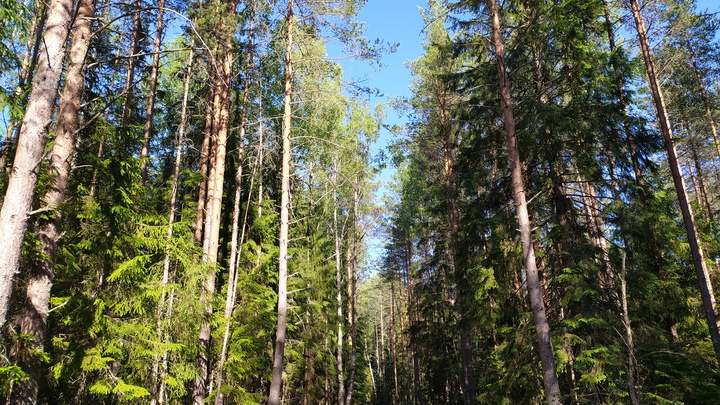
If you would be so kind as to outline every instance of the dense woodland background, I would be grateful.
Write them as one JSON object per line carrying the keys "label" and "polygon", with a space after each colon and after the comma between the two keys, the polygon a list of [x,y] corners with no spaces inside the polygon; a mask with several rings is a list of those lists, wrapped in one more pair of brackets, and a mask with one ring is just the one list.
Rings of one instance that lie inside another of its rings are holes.
{"label": "dense woodland background", "polygon": [[[357,15],[363,0],[206,0],[200,1],[0,0],[0,102],[3,124],[0,161],[0,396],[9,404],[531,404],[717,404],[720,399],[720,340],[714,291],[720,281],[720,141],[716,122],[720,117],[720,17],[696,7],[693,0],[505,0],[431,0],[424,10],[424,55],[410,64],[413,97],[374,107],[369,101],[375,90],[345,76],[328,47],[377,67],[395,45],[365,38]],[[370,148],[380,134],[387,107],[406,113],[406,126],[388,128],[395,136],[390,149],[374,156]],[[388,191],[379,197],[376,173],[392,165],[397,173]],[[372,260],[369,239],[384,239],[380,259]]]}

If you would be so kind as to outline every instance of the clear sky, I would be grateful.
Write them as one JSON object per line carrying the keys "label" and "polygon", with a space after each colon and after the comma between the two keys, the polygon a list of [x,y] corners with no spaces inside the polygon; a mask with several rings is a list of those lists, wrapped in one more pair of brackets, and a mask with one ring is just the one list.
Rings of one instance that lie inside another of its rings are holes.
{"label": "clear sky", "polygon": [[[359,21],[365,22],[367,29],[364,35],[371,40],[378,38],[383,40],[387,43],[398,44],[396,52],[389,54],[383,55],[382,60],[384,67],[379,70],[374,69],[364,62],[348,59],[341,62],[347,77],[367,78],[363,85],[378,89],[382,93],[382,97],[372,97],[371,102],[388,102],[390,98],[402,96],[409,97],[410,73],[406,66],[406,62],[420,57],[422,53],[421,43],[423,35],[422,31],[424,27],[419,7],[425,8],[426,0],[393,0],[387,1],[369,0],[358,16]],[[403,124],[405,118],[398,116],[397,112],[388,107],[386,125]],[[374,151],[385,148],[391,140],[391,135],[384,129],[380,138],[375,146]],[[381,176],[382,180],[389,180],[387,171]]]}

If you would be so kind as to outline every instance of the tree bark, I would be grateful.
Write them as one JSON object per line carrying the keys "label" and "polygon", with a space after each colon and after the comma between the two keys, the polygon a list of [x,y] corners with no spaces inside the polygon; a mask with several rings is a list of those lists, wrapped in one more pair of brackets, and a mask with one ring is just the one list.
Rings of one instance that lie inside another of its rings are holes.
{"label": "tree bark", "polygon": [[[228,268],[228,281],[225,310],[225,329],[223,333],[223,340],[220,357],[217,368],[216,389],[215,405],[222,405],[224,397],[222,390],[224,365],[226,361],[230,334],[230,328],[233,309],[235,305],[237,292],[238,263],[245,232],[252,191],[252,181],[248,193],[247,204],[242,224],[239,223],[242,187],[242,176],[244,160],[244,143],[246,132],[251,72],[251,64],[253,57],[252,46],[253,24],[255,16],[255,4],[253,0],[252,5],[253,10],[249,30],[249,49],[246,54],[243,67],[246,76],[243,88],[243,93],[241,109],[240,128],[238,154],[238,164],[235,181],[236,185],[233,205],[230,258]],[[240,237],[238,241],[238,233],[240,233]],[[238,231],[241,226],[242,232]]]}
{"label": "tree bark", "polygon": [[127,71],[125,79],[125,96],[121,118],[121,127],[127,127],[130,123],[130,116],[132,109],[132,104],[134,96],[135,66],[136,57],[134,56],[138,53],[141,25],[141,6],[138,0],[134,4],[135,10],[133,13],[133,30],[131,34],[131,40],[129,46],[129,51]]}
{"label": "tree bark", "polygon": [[71,166],[72,154],[79,125],[79,111],[84,89],[84,74],[85,60],[91,37],[92,20],[95,10],[94,0],[80,0],[78,6],[63,93],[60,102],[56,135],[50,156],[48,172],[54,182],[48,189],[42,200],[47,209],[54,211],[50,218],[37,223],[36,234],[41,246],[41,256],[29,266],[24,307],[18,318],[20,333],[35,335],[32,340],[19,343],[17,363],[28,374],[28,378],[21,380],[14,386],[10,404],[16,405],[33,404],[37,402],[39,382],[42,374],[40,361],[36,353],[43,350],[47,332],[47,322],[52,284],[58,243],[61,236],[61,215],[59,211],[59,205],[64,202]]}
{"label": "tree bark", "polygon": [[550,328],[548,322],[536,263],[525,191],[522,174],[521,160],[518,151],[512,100],[504,57],[504,49],[500,24],[499,11],[495,0],[488,0],[491,17],[491,32],[494,49],[503,114],[504,129],[507,140],[507,147],[512,179],[512,186],[526,272],[528,293],[538,339],[538,348],[542,367],[543,381],[547,403],[551,405],[561,405],[560,393],[550,336]]}
{"label": "tree bark", "polygon": [[659,125],[668,159],[668,164],[676,191],[697,277],[699,282],[699,287],[710,335],[718,362],[720,362],[720,334],[718,329],[716,303],[699,240],[692,209],[689,203],[687,192],[678,159],[670,122],[655,68],[640,7],[638,0],[630,0],[630,8],[633,15],[642,52],[654,105],[656,110]]}
{"label": "tree bark", "polygon": [[695,79],[698,85],[706,114],[710,127],[717,155],[720,159],[720,138],[718,135],[717,127],[712,111],[706,89],[703,83],[701,72],[697,64],[696,55],[689,43],[687,45],[690,52],[691,59],[691,63],[693,67]]}
{"label": "tree bark", "polygon": [[357,353],[356,340],[357,342],[357,311],[356,307],[357,289],[358,274],[357,263],[358,259],[357,250],[359,241],[357,233],[358,219],[358,206],[360,198],[359,193],[359,178],[357,182],[353,187],[353,209],[351,227],[352,225],[352,233],[349,260],[347,264],[348,268],[348,316],[350,332],[348,336],[348,344],[350,351],[350,357],[349,372],[346,391],[345,405],[351,405],[354,389],[354,382],[356,373]]}
{"label": "tree bark", "polygon": [[281,192],[278,273],[278,303],[277,310],[278,314],[276,339],[275,339],[272,377],[269,395],[268,405],[276,405],[280,404],[286,333],[287,307],[287,278],[288,256],[289,215],[290,203],[290,181],[292,110],[291,104],[293,81],[293,32],[295,28],[294,5],[294,0],[289,0],[287,8],[286,23],[285,65],[282,141]]}
{"label": "tree bark", "polygon": [[[167,297],[167,288],[170,282],[170,245],[173,235],[173,228],[177,207],[177,198],[179,185],[183,146],[185,141],[185,127],[187,120],[187,108],[194,53],[191,49],[188,59],[186,75],[183,88],[183,98],[176,144],[175,157],[168,220],[168,228],[166,236],[166,246],[163,264],[162,290],[157,309],[157,337],[161,344],[165,344],[165,326],[169,320],[169,305]],[[164,402],[161,394],[164,390],[164,370],[160,370],[160,359],[167,357],[167,350],[162,349],[160,353],[153,358],[153,363],[151,379],[151,405]]]}
{"label": "tree bark", "polygon": [[208,176],[208,171],[210,156],[211,141],[213,136],[213,123],[214,95],[215,91],[211,88],[208,95],[207,103],[204,120],[205,124],[203,135],[203,140],[200,152],[200,171],[201,179],[198,188],[198,200],[194,230],[194,240],[198,245],[202,244],[204,227],[205,209],[207,198]]}
{"label": "tree bark", "polygon": [[[42,29],[46,20],[47,14],[47,10],[46,3],[37,1],[35,5],[36,9],[33,14],[33,18],[28,31],[32,35],[28,35],[26,43],[26,49],[21,64],[21,69],[18,76],[18,83],[14,92],[16,97],[21,98],[19,101],[20,105],[24,105],[25,101],[23,88],[27,82],[32,80],[34,71],[37,63],[40,46],[40,42],[42,39]],[[0,172],[6,171],[7,159],[11,149],[15,143],[19,135],[22,124],[11,118],[6,131],[6,136],[0,150]]]}
{"label": "tree bark", "polygon": [[21,131],[18,138],[17,149],[7,188],[6,194],[0,215],[0,250],[5,257],[0,262],[0,338],[5,324],[12,290],[14,277],[18,272],[19,261],[28,219],[38,178],[38,174],[45,146],[47,142],[47,129],[51,121],[63,65],[66,42],[73,15],[75,2],[71,0],[53,0],[51,3],[37,70],[34,76],[32,89]]}
{"label": "tree bark", "polygon": [[[207,182],[207,194],[203,240],[203,263],[208,267],[208,273],[203,283],[203,290],[200,298],[204,305],[206,312],[198,334],[199,349],[196,363],[199,373],[194,382],[192,391],[193,405],[203,405],[208,394],[207,388],[210,381],[210,350],[211,328],[210,321],[213,311],[212,302],[215,292],[216,277],[219,249],[219,238],[221,223],[222,200],[224,189],[224,179],[229,116],[229,107],[232,73],[233,54],[232,52],[233,36],[229,34],[220,39],[220,46],[217,58],[219,64],[215,77],[212,122],[213,145],[210,160],[210,172]],[[235,13],[236,2],[230,1],[228,12]]]}
{"label": "tree bark", "polygon": [[628,351],[628,390],[632,405],[638,405],[639,403],[635,387],[635,365],[634,348],[632,328],[628,310],[626,274],[626,254],[623,250],[620,279],[621,283],[621,299],[623,318],[623,322],[625,329],[625,341]]}
{"label": "tree bark", "polygon": [[337,325],[337,350],[336,357],[338,377],[338,386],[337,401],[338,405],[344,405],[345,397],[344,364],[344,352],[343,323],[344,325],[342,298],[342,273],[341,269],[342,265],[342,238],[344,233],[340,228],[338,218],[338,176],[339,168],[337,160],[334,165],[333,186],[333,217],[334,239],[335,251],[336,285]]}

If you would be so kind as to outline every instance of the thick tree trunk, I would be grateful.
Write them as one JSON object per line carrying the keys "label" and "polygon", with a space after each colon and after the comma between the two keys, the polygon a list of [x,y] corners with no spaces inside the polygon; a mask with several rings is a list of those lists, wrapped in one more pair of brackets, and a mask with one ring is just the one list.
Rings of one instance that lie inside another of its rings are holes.
{"label": "thick tree trunk", "polygon": [[287,280],[290,191],[291,137],[292,121],[292,108],[291,104],[293,81],[293,32],[295,28],[294,5],[294,0],[289,0],[287,8],[286,23],[285,66],[284,103],[282,137],[281,196],[278,271],[278,303],[277,310],[278,314],[271,385],[269,395],[268,405],[276,405],[280,404],[286,333],[287,307]]}
{"label": "thick tree trunk", "polygon": [[48,173],[54,180],[42,199],[47,209],[55,211],[53,216],[37,224],[36,234],[41,246],[42,255],[30,266],[26,289],[26,299],[24,307],[18,318],[20,333],[35,335],[33,340],[19,344],[17,363],[28,374],[28,378],[20,381],[14,386],[11,404],[23,405],[36,403],[41,372],[41,364],[36,353],[43,351],[47,329],[51,288],[54,275],[55,261],[58,242],[62,235],[59,206],[64,200],[71,168],[72,155],[75,142],[79,119],[78,112],[80,107],[84,89],[84,67],[91,36],[92,20],[95,10],[94,0],[80,0],[78,8],[63,93],[60,102],[56,135],[50,156]]}
{"label": "thick tree trunk", "polygon": [[28,219],[38,178],[38,174],[47,140],[47,128],[51,121],[63,65],[66,42],[73,15],[75,2],[71,0],[52,0],[50,7],[37,72],[34,76],[33,85],[21,131],[18,138],[17,149],[7,188],[6,194],[0,214],[0,250],[4,256],[0,263],[0,337],[5,323],[15,276],[18,272],[19,261]]}
{"label": "thick tree trunk", "polygon": [[630,7],[633,15],[644,60],[651,92],[657,115],[659,127],[662,134],[672,178],[678,197],[678,201],[687,235],[694,265],[699,283],[699,287],[710,335],[717,359],[720,363],[720,334],[718,329],[716,303],[699,240],[694,218],[689,201],[676,150],[669,120],[658,78],[655,71],[655,65],[652,57],[645,27],[638,0],[630,0]]}
{"label": "thick tree trunk", "polygon": [[[217,59],[219,63],[214,82],[215,89],[213,103],[212,125],[213,142],[207,184],[207,193],[203,239],[203,263],[208,266],[208,273],[203,283],[203,290],[201,294],[201,300],[205,307],[205,318],[202,322],[198,336],[199,348],[196,363],[199,373],[194,382],[192,391],[193,405],[203,405],[208,394],[208,387],[210,380],[210,350],[211,328],[210,321],[213,311],[212,302],[215,292],[216,274],[219,250],[219,239],[221,224],[221,217],[229,118],[229,107],[233,60],[232,45],[233,37],[229,35],[222,39]],[[236,2],[230,2],[228,12],[235,13]]]}
{"label": "thick tree trunk", "polygon": [[213,133],[213,124],[214,96],[215,91],[211,87],[208,97],[204,119],[205,125],[203,133],[203,140],[200,152],[200,171],[201,179],[198,188],[198,200],[194,230],[194,240],[196,244],[201,245],[203,238],[204,228],[205,209],[207,201],[208,171]]}
{"label": "thick tree trunk", "polygon": [[[47,8],[45,2],[37,1],[35,5],[35,11],[28,32],[32,34],[27,36],[26,49],[21,64],[21,69],[18,76],[18,82],[14,92],[16,97],[21,98],[20,105],[25,105],[24,90],[23,88],[27,82],[32,80],[36,64],[42,38],[43,28],[47,15]],[[15,119],[10,119],[6,132],[6,136],[0,148],[0,172],[6,172],[8,156],[15,144],[22,126]]]}
{"label": "thick tree trunk", "polygon": [[[242,224],[239,224],[241,203],[243,164],[244,160],[244,144],[246,133],[251,72],[251,64],[253,57],[252,49],[253,21],[252,19],[249,29],[249,49],[246,54],[243,67],[246,77],[243,87],[243,95],[242,99],[238,155],[238,165],[235,180],[235,190],[232,219],[231,242],[228,270],[228,281],[225,310],[225,326],[220,357],[217,368],[215,405],[222,405],[224,398],[222,391],[224,365],[226,361],[230,335],[230,328],[233,309],[236,301],[239,258],[247,224],[248,212],[250,205],[252,190],[252,183],[249,189],[246,208]],[[255,1],[252,2],[253,14],[250,18],[254,19]],[[240,233],[240,237],[238,241],[238,233]]]}
{"label": "thick tree trunk", "polygon": [[157,17],[156,34],[154,39],[152,61],[149,84],[149,92],[146,113],[146,118],[141,151],[140,155],[141,185],[144,185],[147,179],[147,161],[149,154],[149,144],[152,136],[154,115],[158,77],[160,58],[160,54],[164,23],[163,19],[164,15],[165,0],[159,0]]}
{"label": "thick tree trunk", "polygon": [[507,141],[508,156],[510,165],[514,198],[526,273],[529,297],[538,339],[538,347],[541,363],[546,400],[549,405],[561,405],[559,384],[556,372],[549,327],[536,263],[527,204],[522,174],[522,167],[517,145],[513,107],[504,57],[504,50],[500,25],[499,11],[495,0],[488,0],[491,17],[492,43],[494,48],[503,114],[504,128]]}

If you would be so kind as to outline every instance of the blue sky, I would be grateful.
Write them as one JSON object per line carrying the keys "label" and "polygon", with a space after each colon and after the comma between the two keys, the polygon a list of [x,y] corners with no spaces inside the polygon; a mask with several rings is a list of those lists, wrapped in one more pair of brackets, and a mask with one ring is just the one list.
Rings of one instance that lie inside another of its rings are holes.
{"label": "blue sky", "polygon": [[[384,67],[379,70],[372,68],[365,62],[348,59],[340,61],[347,77],[367,77],[366,85],[379,90],[383,95],[379,97],[372,97],[371,102],[388,102],[390,98],[401,97],[407,97],[411,94],[409,88],[411,76],[409,71],[405,66],[407,61],[416,59],[422,55],[422,31],[424,27],[419,7],[425,8],[426,4],[425,0],[393,0],[389,1],[369,0],[358,16],[358,20],[366,23],[367,30],[364,35],[371,40],[378,38],[383,40],[387,43],[398,44],[395,53],[383,55],[382,62]],[[386,125],[403,124],[405,120],[394,109],[387,108],[387,114]],[[391,135],[383,129],[379,140],[374,147],[375,152],[386,147],[391,141]],[[380,179],[388,182],[390,170],[385,170]]]}
{"label": "blue sky", "polygon": [[[419,7],[425,8],[426,0],[393,0],[387,1],[369,0],[359,14],[358,20],[366,23],[367,29],[364,35],[371,40],[378,38],[382,39],[387,43],[398,43],[396,52],[384,55],[382,61],[384,67],[378,71],[364,62],[347,59],[340,61],[348,80],[354,77],[367,77],[364,85],[378,89],[384,95],[371,98],[371,103],[388,102],[390,98],[411,96],[409,88],[411,76],[409,71],[405,66],[407,61],[416,59],[422,55],[423,23]],[[374,232],[369,235],[369,264],[372,268],[375,261],[380,259],[385,241],[382,235]],[[402,125],[405,121],[405,117],[400,116],[397,111],[387,107],[385,125]],[[374,153],[387,147],[392,140],[392,136],[386,129],[382,129],[379,139],[372,149]],[[389,182],[394,169],[388,166],[376,179],[385,184]],[[380,187],[378,195],[384,193],[384,187]]]}

